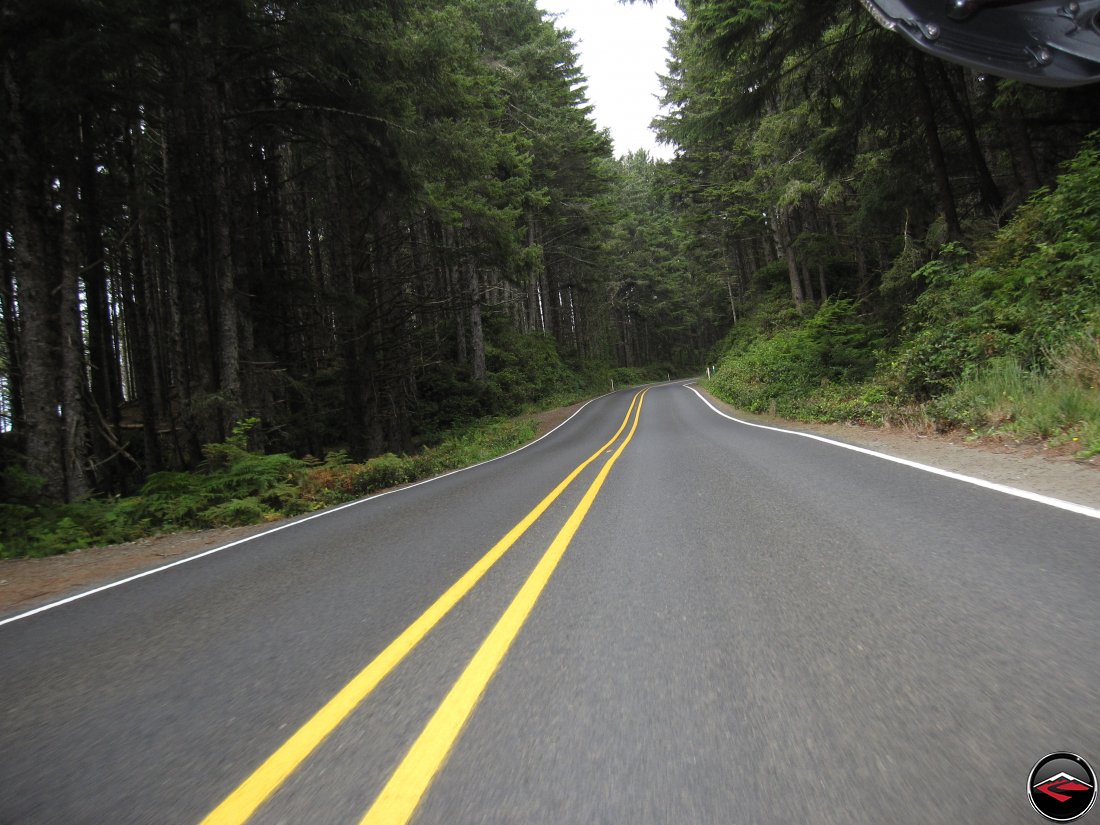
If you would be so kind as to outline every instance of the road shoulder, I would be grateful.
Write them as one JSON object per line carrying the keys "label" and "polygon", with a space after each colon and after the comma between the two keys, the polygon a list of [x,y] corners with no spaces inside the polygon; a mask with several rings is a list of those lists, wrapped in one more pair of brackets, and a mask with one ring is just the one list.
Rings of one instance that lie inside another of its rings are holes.
{"label": "road shoulder", "polygon": [[[924,464],[1100,509],[1100,461],[1079,461],[1025,444],[977,442],[969,443],[958,435],[939,435],[893,428],[878,428],[848,424],[828,424],[797,422],[751,414],[734,408],[698,388],[718,409],[745,421],[811,433]],[[0,614],[33,607],[121,577],[154,568],[266,530],[283,522],[162,535],[120,545],[87,549],[51,557],[0,560]],[[536,416],[539,437],[552,429],[574,413],[580,404],[543,412]]]}
{"label": "road shoulder", "polygon": [[1009,441],[967,440],[960,434],[936,434],[898,428],[843,424],[796,422],[748,413],[736,409],[696,386],[714,406],[731,416],[753,423],[810,433],[923,464],[1083,505],[1100,509],[1100,463],[1097,459],[1079,460],[1031,445]]}
{"label": "road shoulder", "polygon": [[[128,576],[144,572],[271,529],[287,522],[290,518],[241,527],[179,532],[149,537],[118,545],[90,548],[42,558],[0,559],[0,615],[28,609]],[[579,403],[533,414],[536,425],[535,439],[545,435],[573,415],[584,403]]]}

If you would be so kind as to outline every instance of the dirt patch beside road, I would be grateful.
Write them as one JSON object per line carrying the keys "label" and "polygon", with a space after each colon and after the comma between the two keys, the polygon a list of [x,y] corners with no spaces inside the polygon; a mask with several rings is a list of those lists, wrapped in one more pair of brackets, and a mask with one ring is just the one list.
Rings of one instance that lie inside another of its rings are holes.
{"label": "dirt patch beside road", "polygon": [[0,615],[18,609],[30,609],[41,603],[76,593],[94,586],[148,570],[270,529],[274,524],[259,524],[249,526],[160,535],[118,545],[78,550],[57,556],[0,560]]}
{"label": "dirt patch beside road", "polygon": [[538,413],[533,416],[536,422],[536,437],[541,437],[555,428],[560,425],[577,411],[586,402],[579,402],[570,406],[558,408]]}

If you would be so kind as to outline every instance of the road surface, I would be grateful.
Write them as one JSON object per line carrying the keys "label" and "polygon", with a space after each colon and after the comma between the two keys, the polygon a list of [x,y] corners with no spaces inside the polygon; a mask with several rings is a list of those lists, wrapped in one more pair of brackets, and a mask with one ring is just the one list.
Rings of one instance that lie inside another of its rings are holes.
{"label": "road surface", "polygon": [[1033,764],[1047,753],[1066,749],[1100,762],[1100,512],[1066,510],[816,439],[737,423],[713,411],[690,386],[671,384],[597,398],[549,436],[503,459],[331,512],[152,575],[0,625],[0,823],[401,823],[630,823],[1041,823],[1024,790]]}

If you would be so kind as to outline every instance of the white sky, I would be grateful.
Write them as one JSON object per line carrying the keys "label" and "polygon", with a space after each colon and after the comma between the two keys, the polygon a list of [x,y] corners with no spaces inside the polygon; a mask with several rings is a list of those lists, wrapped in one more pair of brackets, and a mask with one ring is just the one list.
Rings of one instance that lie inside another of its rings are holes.
{"label": "white sky", "polygon": [[672,0],[659,0],[652,8],[640,2],[624,6],[616,0],[535,0],[542,11],[563,14],[555,21],[558,28],[573,29],[581,68],[588,79],[588,98],[594,108],[593,116],[599,127],[611,130],[616,156],[644,147],[652,156],[669,159],[674,147],[658,144],[648,124],[658,114],[661,89],[657,75],[667,73],[667,20],[670,15],[680,16]]}

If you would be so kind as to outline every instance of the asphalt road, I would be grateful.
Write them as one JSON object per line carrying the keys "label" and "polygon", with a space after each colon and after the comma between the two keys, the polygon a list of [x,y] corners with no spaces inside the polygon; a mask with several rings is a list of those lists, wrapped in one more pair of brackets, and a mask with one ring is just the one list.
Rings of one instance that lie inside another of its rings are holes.
{"label": "asphalt road", "polygon": [[[1037,823],[1024,789],[1033,763],[1049,752],[1069,749],[1100,765],[1100,520],[795,435],[744,426],[715,414],[689,388],[673,384],[599,398],[542,441],[501,460],[349,507],[151,576],[0,626],[0,823],[398,823],[457,825],[481,823],[723,823]],[[593,458],[522,533],[512,529],[589,457]],[[496,544],[499,557],[475,584],[467,574]]]}

